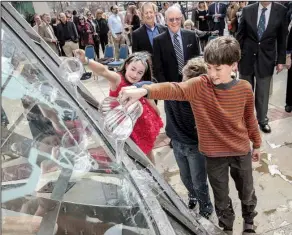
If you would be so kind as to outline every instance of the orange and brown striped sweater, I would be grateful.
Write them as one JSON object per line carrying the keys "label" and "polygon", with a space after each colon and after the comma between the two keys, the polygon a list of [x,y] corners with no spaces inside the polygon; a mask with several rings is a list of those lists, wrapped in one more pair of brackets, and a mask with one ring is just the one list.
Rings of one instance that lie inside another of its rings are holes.
{"label": "orange and brown striped sweater", "polygon": [[260,148],[261,144],[261,138],[257,122],[254,111],[254,101],[253,92],[250,84],[246,81],[240,80],[233,86],[229,89],[219,89],[211,82],[207,76],[201,76],[189,80],[185,82],[177,83],[162,83],[142,86],[148,90],[148,98],[153,99],[166,100],[189,101],[195,118],[198,132],[199,144],[199,150],[205,155],[209,157],[238,156],[245,155],[251,150],[250,140],[255,148]]}

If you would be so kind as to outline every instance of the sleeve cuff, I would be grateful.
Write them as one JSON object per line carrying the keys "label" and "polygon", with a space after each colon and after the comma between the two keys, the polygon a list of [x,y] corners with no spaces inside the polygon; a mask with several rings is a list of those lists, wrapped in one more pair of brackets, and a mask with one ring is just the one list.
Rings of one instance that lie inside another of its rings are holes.
{"label": "sleeve cuff", "polygon": [[260,149],[261,146],[259,145],[253,145],[253,149]]}
{"label": "sleeve cuff", "polygon": [[144,97],[148,99],[150,99],[150,90],[148,86],[150,85],[145,85],[141,87],[145,89],[146,89],[147,93]]}

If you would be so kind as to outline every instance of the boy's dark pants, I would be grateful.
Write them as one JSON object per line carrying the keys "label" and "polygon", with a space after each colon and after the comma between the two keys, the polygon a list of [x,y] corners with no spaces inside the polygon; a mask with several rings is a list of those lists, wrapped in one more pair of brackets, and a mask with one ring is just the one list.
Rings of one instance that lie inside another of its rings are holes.
{"label": "boy's dark pants", "polygon": [[211,186],[213,190],[215,201],[215,208],[216,212],[219,222],[220,227],[232,229],[235,218],[234,209],[233,211],[232,202],[229,196],[229,166],[231,176],[235,182],[242,208],[242,216],[246,223],[253,223],[253,220],[257,213],[255,209],[257,203],[257,199],[255,193],[253,185],[252,166],[251,154],[250,152],[247,156],[224,157],[206,157],[207,171],[208,176]]}

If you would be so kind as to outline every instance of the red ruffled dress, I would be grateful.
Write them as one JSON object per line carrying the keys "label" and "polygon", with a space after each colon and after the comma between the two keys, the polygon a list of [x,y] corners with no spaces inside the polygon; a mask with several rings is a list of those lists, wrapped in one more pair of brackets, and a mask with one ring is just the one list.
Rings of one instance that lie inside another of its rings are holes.
{"label": "red ruffled dress", "polygon": [[[153,149],[156,138],[159,134],[160,130],[163,126],[162,120],[159,116],[154,109],[144,97],[139,100],[143,107],[143,113],[138,119],[135,125],[132,133],[130,137],[140,148],[146,155]],[[130,86],[133,85],[126,81],[126,80],[121,74],[121,81],[119,85],[115,91],[110,90],[109,96],[114,97],[118,97],[120,91],[122,87]]]}

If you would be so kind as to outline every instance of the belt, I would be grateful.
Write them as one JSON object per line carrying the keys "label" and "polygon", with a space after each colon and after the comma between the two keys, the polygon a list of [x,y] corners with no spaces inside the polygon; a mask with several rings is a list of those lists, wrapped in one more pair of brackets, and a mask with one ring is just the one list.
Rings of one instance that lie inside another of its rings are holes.
{"label": "belt", "polygon": [[117,34],[123,34],[120,32],[118,33],[114,33]]}
{"label": "belt", "polygon": [[68,42],[73,41],[71,39],[69,40],[65,40],[65,42]]}

